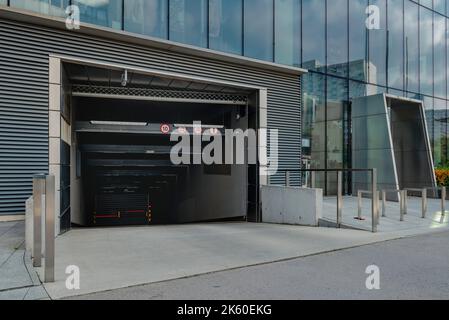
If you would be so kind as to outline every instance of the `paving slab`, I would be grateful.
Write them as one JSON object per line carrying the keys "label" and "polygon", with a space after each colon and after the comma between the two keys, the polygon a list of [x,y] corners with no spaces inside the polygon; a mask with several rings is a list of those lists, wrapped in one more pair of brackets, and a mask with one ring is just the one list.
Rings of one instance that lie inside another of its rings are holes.
{"label": "paving slab", "polygon": [[32,266],[31,255],[25,251],[24,236],[24,221],[15,221],[13,222],[0,222],[0,300],[9,299],[17,300],[28,299],[40,299],[44,296],[48,298],[48,295],[43,295],[42,292],[45,292],[37,275],[36,271]]}
{"label": "paving slab", "polygon": [[[381,217],[378,231],[382,233],[397,233],[424,234],[436,230],[449,230],[449,211],[446,211],[444,222],[441,224],[441,200],[437,199],[428,199],[428,207],[425,220],[422,217],[422,203],[421,198],[409,197],[407,214],[404,217],[404,221],[400,222],[400,206],[398,202],[387,201],[386,206],[386,217]],[[364,230],[371,231],[372,227],[371,210],[371,199],[364,198],[362,202],[362,215],[365,220],[356,220],[358,213],[358,197],[347,196],[343,198],[343,208],[342,212],[343,220],[343,224],[348,227]],[[337,202],[336,197],[325,197],[323,207],[323,218],[332,222],[336,222]],[[382,215],[382,203],[379,201],[379,214]]]}
{"label": "paving slab", "polygon": [[[409,236],[415,234],[409,230],[396,233],[382,233],[374,234],[365,231],[264,224],[238,223],[214,223],[170,226],[132,227],[86,229],[75,229],[57,238],[56,247],[55,283],[44,284],[51,298],[55,299],[175,279],[187,277],[219,271],[285,260],[369,244]],[[80,268],[81,290],[69,290],[65,287],[66,269],[71,264]]]}

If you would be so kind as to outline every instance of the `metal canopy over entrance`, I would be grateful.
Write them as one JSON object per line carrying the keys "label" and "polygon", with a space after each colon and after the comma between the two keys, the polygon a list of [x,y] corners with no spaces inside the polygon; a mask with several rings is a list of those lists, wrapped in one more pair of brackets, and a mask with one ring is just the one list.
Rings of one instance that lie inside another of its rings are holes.
{"label": "metal canopy over entrance", "polygon": [[[401,190],[409,188],[436,188],[436,182],[430,142],[428,135],[425,111],[422,101],[404,98],[386,94],[380,94],[353,99],[352,106],[352,162],[353,168],[378,168],[378,183],[380,188],[386,190]],[[353,194],[360,190],[368,190],[369,176],[362,174],[353,175]],[[395,199],[397,200],[397,194],[393,194]]]}

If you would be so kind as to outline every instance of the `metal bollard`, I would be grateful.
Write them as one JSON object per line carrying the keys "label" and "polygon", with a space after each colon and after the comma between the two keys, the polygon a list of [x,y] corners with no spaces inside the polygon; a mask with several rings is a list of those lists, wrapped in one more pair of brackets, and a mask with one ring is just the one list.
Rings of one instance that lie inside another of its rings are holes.
{"label": "metal bollard", "polygon": [[441,192],[441,216],[440,223],[443,224],[445,219],[446,196],[446,187],[442,187]]}
{"label": "metal bollard", "polygon": [[46,205],[45,216],[45,252],[44,259],[45,257],[44,274],[44,280],[46,283],[50,282],[54,282],[54,267],[55,245],[55,177],[50,175],[46,177],[46,197],[45,201]]}
{"label": "metal bollard", "polygon": [[408,191],[406,190],[402,191],[404,192],[404,215],[408,214]]}
{"label": "metal bollard", "polygon": [[381,224],[380,223],[380,191],[377,191],[376,194],[376,201],[377,211],[377,215],[376,219],[377,221],[377,225]]}
{"label": "metal bollard", "polygon": [[387,217],[386,214],[386,197],[387,195],[386,191],[382,191],[382,217]]}
{"label": "metal bollard", "polygon": [[402,222],[404,221],[405,207],[405,191],[400,191],[400,221]]}
{"label": "metal bollard", "polygon": [[358,191],[358,216],[357,218],[358,220],[362,220],[362,192],[360,191]]}
{"label": "metal bollard", "polygon": [[377,170],[373,168],[372,173],[372,231],[373,233],[377,233],[377,229],[379,216],[378,199],[377,182]]}
{"label": "metal bollard", "polygon": [[425,219],[426,217],[428,204],[427,206],[427,189],[423,189],[422,192],[422,218]]}
{"label": "metal bollard", "polygon": [[342,217],[343,201],[343,197],[342,192],[343,194],[342,176],[342,172],[338,172],[337,175],[337,227],[340,228],[341,228],[342,222]]}
{"label": "metal bollard", "polygon": [[41,267],[42,263],[42,198],[45,191],[45,175],[36,175],[33,179],[33,253],[32,251],[33,259],[33,267]]}

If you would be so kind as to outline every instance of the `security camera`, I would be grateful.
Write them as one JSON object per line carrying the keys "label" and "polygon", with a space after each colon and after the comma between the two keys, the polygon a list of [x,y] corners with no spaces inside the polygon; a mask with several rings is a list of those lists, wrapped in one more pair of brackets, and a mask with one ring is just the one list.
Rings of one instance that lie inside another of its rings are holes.
{"label": "security camera", "polygon": [[123,75],[122,73],[121,81],[121,85],[124,87],[126,87],[128,82],[128,71],[126,70],[125,69]]}

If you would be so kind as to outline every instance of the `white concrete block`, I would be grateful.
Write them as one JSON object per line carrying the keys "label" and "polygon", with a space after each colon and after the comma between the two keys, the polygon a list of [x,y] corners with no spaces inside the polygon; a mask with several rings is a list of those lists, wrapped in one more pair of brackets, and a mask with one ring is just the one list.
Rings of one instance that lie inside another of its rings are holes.
{"label": "white concrete block", "polygon": [[268,107],[268,91],[266,89],[262,89],[260,90],[259,91],[259,109],[267,109]]}
{"label": "white concrete block", "polygon": [[60,138],[61,134],[61,119],[60,112],[51,110],[49,112],[49,136],[55,138]]}
{"label": "white concrete block", "polygon": [[54,164],[59,165],[60,163],[60,153],[61,155],[60,148],[61,148],[60,143],[60,139],[58,138],[49,138],[49,163],[50,165]]}
{"label": "white concrete block", "polygon": [[268,112],[267,108],[260,108],[259,111],[259,127],[262,128],[267,128],[268,126]]}
{"label": "white concrete block", "polygon": [[60,112],[61,108],[61,98],[60,85],[54,84],[50,84],[49,87],[49,110],[57,111]]}
{"label": "white concrete block", "polygon": [[287,224],[291,225],[318,226],[319,220],[322,216],[323,204],[323,193],[321,189],[310,189],[290,187],[274,186],[262,186],[262,220],[266,223]]}
{"label": "white concrete block", "polygon": [[60,191],[60,165],[50,164],[49,167],[49,174],[55,176],[55,190]]}
{"label": "white concrete block", "polygon": [[60,59],[52,57],[50,57],[49,62],[49,83],[51,84],[55,84],[60,85],[61,83],[61,63]]}

